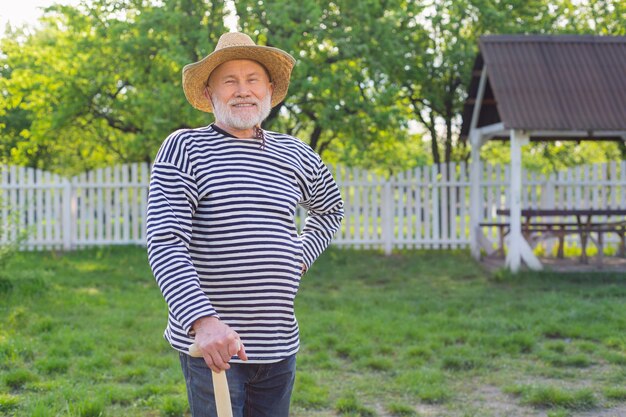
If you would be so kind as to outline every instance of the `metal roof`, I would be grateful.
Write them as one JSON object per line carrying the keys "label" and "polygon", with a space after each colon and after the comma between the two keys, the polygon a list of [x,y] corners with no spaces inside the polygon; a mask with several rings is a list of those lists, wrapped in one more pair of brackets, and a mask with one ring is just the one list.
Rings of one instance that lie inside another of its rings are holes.
{"label": "metal roof", "polygon": [[464,108],[461,135],[468,136],[481,73],[486,64],[487,72],[487,84],[480,111],[477,127],[502,122],[506,129],[521,129],[531,131],[588,131],[584,138],[594,137],[594,131],[626,132],[626,37],[571,35],[538,36],[534,35],[491,35],[481,37],[479,41],[479,54],[475,61],[473,74]]}

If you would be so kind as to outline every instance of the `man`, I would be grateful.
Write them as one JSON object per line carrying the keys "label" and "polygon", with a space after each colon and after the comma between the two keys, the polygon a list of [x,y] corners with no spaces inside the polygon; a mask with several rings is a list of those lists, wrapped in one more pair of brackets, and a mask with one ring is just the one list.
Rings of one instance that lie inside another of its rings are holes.
{"label": "man", "polygon": [[[188,101],[198,110],[214,113],[215,122],[205,128],[177,130],[164,141],[154,161],[149,194],[147,224],[149,262],[169,308],[169,319],[164,336],[179,354],[186,383],[191,412],[194,417],[216,416],[211,371],[227,371],[234,416],[273,417],[288,416],[290,398],[295,376],[295,355],[299,347],[298,325],[294,313],[294,300],[301,276],[329,244],[343,217],[343,205],[337,185],[320,158],[308,145],[290,136],[261,129],[260,124],[269,114],[272,107],[284,100],[295,60],[283,50],[257,45],[244,33],[227,33],[220,38],[213,53],[183,69],[183,88]],[[308,209],[305,227],[299,235],[294,219],[298,204]],[[189,357],[188,348],[195,341],[204,358]]]}

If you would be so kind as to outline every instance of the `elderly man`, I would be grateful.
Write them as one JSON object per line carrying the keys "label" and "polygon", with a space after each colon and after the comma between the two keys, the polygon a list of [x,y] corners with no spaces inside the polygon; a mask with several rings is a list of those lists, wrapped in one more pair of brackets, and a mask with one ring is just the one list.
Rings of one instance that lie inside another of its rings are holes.
{"label": "elderly man", "polygon": [[[273,107],[285,99],[295,59],[280,49],[256,45],[246,34],[229,32],[220,38],[213,53],[183,69],[183,88],[188,101],[198,110],[214,113],[215,123],[205,127],[175,131],[163,142],[154,162],[149,194],[147,226],[149,262],[168,306],[169,316],[165,337],[178,352],[186,383],[191,412],[194,417],[214,417],[216,413],[211,372],[226,371],[235,416],[288,417],[290,397],[295,377],[295,355],[299,348],[299,331],[294,312],[294,300],[301,277],[329,244],[343,217],[343,205],[337,185],[320,158],[308,145],[289,135],[263,130],[260,126]],[[294,220],[298,204],[308,209],[305,226],[299,235]],[[201,351],[203,358],[188,356],[188,349],[194,341]]]}

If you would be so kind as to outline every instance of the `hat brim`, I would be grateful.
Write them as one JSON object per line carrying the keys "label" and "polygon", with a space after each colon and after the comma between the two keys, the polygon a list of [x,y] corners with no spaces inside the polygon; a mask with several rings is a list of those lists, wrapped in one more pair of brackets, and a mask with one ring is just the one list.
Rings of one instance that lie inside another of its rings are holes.
{"label": "hat brim", "polygon": [[227,47],[214,52],[197,62],[186,65],[183,69],[183,88],[186,98],[193,107],[201,111],[212,113],[213,109],[211,102],[204,96],[204,91],[208,79],[213,70],[223,63],[231,60],[244,59],[256,61],[265,67],[269,74],[273,87],[271,106],[274,107],[285,99],[289,84],[291,72],[295,63],[295,59],[287,53],[277,48],[253,45]]}

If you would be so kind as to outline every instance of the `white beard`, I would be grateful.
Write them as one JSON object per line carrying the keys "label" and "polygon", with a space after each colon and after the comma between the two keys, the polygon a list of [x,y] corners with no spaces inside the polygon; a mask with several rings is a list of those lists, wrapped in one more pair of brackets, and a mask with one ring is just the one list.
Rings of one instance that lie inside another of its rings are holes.
{"label": "white beard", "polygon": [[[222,103],[215,95],[212,95],[213,112],[215,116],[215,120],[238,130],[247,130],[259,125],[269,116],[271,109],[271,94],[267,94],[261,101],[253,98],[241,99],[232,99],[226,103]],[[256,104],[258,111],[245,115],[238,115],[233,113],[231,106],[238,103],[252,103]]]}

